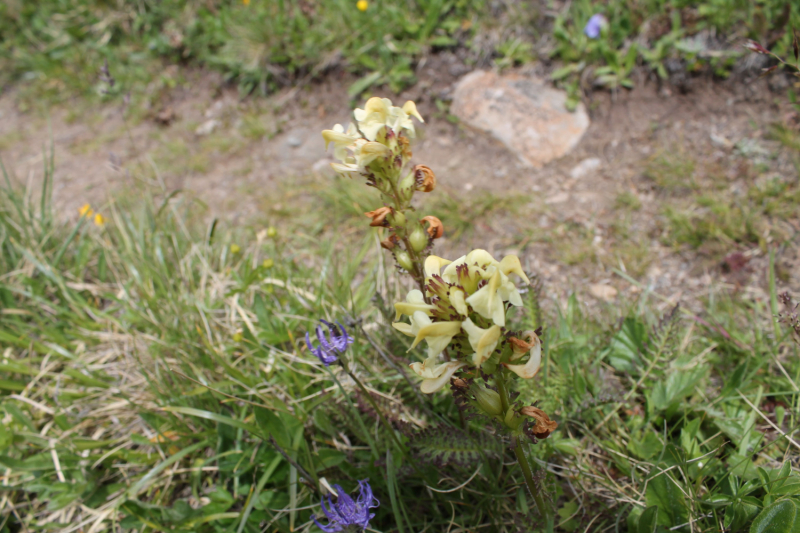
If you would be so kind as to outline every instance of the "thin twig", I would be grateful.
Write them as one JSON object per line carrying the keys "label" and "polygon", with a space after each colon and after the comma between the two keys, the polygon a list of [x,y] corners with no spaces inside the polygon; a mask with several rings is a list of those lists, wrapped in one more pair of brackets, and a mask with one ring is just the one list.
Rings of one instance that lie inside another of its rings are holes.
{"label": "thin twig", "polygon": [[318,489],[312,476],[298,463],[287,454],[277,443],[273,436],[271,434],[268,439],[269,441],[275,448],[300,474],[309,486],[316,491]]}

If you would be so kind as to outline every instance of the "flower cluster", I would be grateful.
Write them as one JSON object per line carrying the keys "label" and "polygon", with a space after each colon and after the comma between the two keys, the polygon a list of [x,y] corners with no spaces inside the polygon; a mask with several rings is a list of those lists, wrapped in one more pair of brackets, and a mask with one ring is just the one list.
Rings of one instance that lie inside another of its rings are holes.
{"label": "flower cluster", "polygon": [[86,203],[79,210],[79,216],[88,220],[88,219],[92,218],[96,226],[101,227],[105,225],[105,217],[99,213],[95,213],[90,204]]}
{"label": "flower cluster", "polygon": [[[403,315],[410,316],[410,323],[394,322],[393,327],[405,334],[414,337],[412,348],[425,339],[427,346],[427,357],[424,362],[415,362],[410,365],[413,371],[423,379],[421,390],[428,394],[442,389],[455,372],[467,366],[479,368],[495,356],[495,364],[502,363],[511,371],[523,378],[532,378],[538,370],[541,358],[541,343],[534,332],[526,332],[521,340],[513,336],[503,337],[506,311],[509,306],[522,306],[519,290],[508,276],[512,274],[529,283],[518,258],[510,254],[498,262],[486,250],[474,250],[453,262],[436,256],[429,256],[425,262],[425,294],[415,289],[409,292],[406,301],[394,304],[398,319]],[[439,363],[440,354],[452,343],[455,349],[449,361]],[[526,364],[508,364],[523,357],[527,353],[531,354]]]}
{"label": "flower cluster", "polygon": [[328,524],[324,525],[318,522],[315,516],[311,516],[314,523],[323,531],[327,533],[343,532],[347,529],[352,530],[362,531],[369,527],[369,521],[376,515],[369,510],[379,506],[379,502],[373,495],[372,490],[367,479],[359,482],[359,495],[355,501],[338,485],[333,485],[337,495],[337,500],[334,504],[330,495],[328,495],[327,507],[323,498],[321,505],[323,512],[328,519]]}
{"label": "flower cluster", "polygon": [[380,191],[385,204],[364,214],[371,219],[370,226],[388,229],[389,235],[380,243],[384,248],[391,251],[399,267],[409,272],[420,285],[423,281],[422,268],[422,259],[434,240],[443,236],[445,230],[440,220],[433,216],[416,217],[409,205],[415,192],[432,192],[436,185],[436,176],[428,166],[419,164],[409,168],[411,156],[410,141],[416,134],[412,117],[423,123],[423,118],[419,113],[414,102],[408,101],[401,107],[394,106],[388,98],[370,98],[363,107],[354,110],[355,123],[349,124],[346,130],[340,123],[322,133],[327,148],[332,143],[334,147],[334,157],[340,161],[331,165],[342,176],[364,178],[367,184]]}

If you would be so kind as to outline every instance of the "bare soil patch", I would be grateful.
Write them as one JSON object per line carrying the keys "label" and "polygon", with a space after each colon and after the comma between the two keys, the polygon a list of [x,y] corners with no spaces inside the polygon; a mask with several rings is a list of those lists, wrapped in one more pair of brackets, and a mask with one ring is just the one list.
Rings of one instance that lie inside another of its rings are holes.
{"label": "bare soil patch", "polygon": [[[776,247],[780,287],[800,292],[800,257],[797,235],[800,207],[775,223],[782,226],[758,242],[718,239],[703,247],[667,245],[665,206],[688,206],[699,195],[737,195],[761,180],[776,179],[797,183],[796,155],[768,136],[771,126],[787,114],[785,98],[769,91],[764,80],[754,85],[696,80],[687,95],[644,81],[633,92],[593,93],[588,103],[593,122],[576,150],[539,170],[527,168],[497,140],[449,121],[446,106],[454,82],[465,72],[456,60],[441,54],[420,68],[421,82],[398,99],[415,99],[426,121],[415,149],[415,160],[434,168],[442,192],[467,213],[489,195],[513,200],[469,221],[474,231],[443,242],[438,253],[461,254],[469,244],[479,243],[497,253],[514,250],[561,296],[576,289],[597,301],[614,301],[621,295],[651,289],[662,296],[664,307],[678,301],[696,301],[717,282],[758,299],[764,299],[768,246]],[[18,111],[13,90],[0,96],[0,158],[16,180],[34,182],[42,176],[44,148],[52,141],[55,158],[54,200],[66,219],[73,218],[85,202],[101,207],[121,195],[131,198],[155,184],[170,190],[180,189],[208,205],[208,213],[238,223],[258,217],[266,202],[279,203],[278,185],[330,175],[320,130],[347,122],[351,103],[345,91],[351,80],[334,74],[323,82],[281,92],[267,99],[242,98],[210,72],[182,72],[183,82],[157,99],[149,108],[126,109],[122,100],[95,107],[79,102],[38,113]],[[613,272],[614,268],[641,282],[634,285]]]}

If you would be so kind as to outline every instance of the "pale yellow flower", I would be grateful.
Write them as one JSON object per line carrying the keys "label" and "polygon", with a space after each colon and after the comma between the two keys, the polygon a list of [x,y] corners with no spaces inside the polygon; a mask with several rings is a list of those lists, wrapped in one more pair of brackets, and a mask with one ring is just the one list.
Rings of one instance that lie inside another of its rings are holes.
{"label": "pale yellow flower", "polygon": [[345,162],[349,156],[347,152],[347,147],[353,144],[356,140],[362,138],[353,124],[349,124],[346,132],[341,124],[337,124],[330,130],[325,130],[321,133],[325,141],[325,145],[326,151],[331,141],[334,145],[334,157],[339,160]]}
{"label": "pale yellow flower", "polygon": [[471,319],[467,318],[461,325],[465,333],[467,333],[470,344],[475,351],[473,358],[473,363],[476,367],[482,365],[491,355],[495,349],[500,338],[501,332],[499,325],[494,325],[487,329],[481,328],[474,324]]}
{"label": "pale yellow flower", "polygon": [[368,142],[358,145],[358,151],[353,153],[358,166],[363,170],[372,162],[376,159],[381,157],[385,157],[391,154],[391,150],[383,144],[376,142]]}
{"label": "pale yellow flower", "polygon": [[442,267],[449,265],[451,261],[434,255],[430,255],[425,259],[424,266],[424,271],[426,278],[430,278],[434,275],[439,275],[441,271]]}
{"label": "pale yellow flower", "polygon": [[237,254],[241,251],[241,247],[237,244],[236,245],[235,243],[230,245],[230,252],[233,254]]}
{"label": "pale yellow flower", "polygon": [[428,358],[434,358],[440,354],[448,345],[454,336],[460,333],[461,327],[461,322],[456,321],[438,322],[433,322],[429,316],[424,311],[415,311],[411,316],[411,324],[396,322],[391,325],[399,331],[407,335],[416,337],[410,349],[416,347],[422,340],[426,340],[428,347]]}
{"label": "pale yellow flower", "polygon": [[413,102],[408,103],[402,108],[393,106],[391,100],[384,98],[372,97],[366,103],[364,109],[356,108],[353,115],[358,123],[359,130],[363,133],[367,140],[375,141],[379,132],[385,127],[392,130],[396,134],[404,132],[412,139],[415,135],[414,126],[410,119],[409,112],[415,116],[419,115]]}
{"label": "pale yellow flower", "polygon": [[417,289],[413,289],[408,294],[405,302],[399,302],[394,304],[396,312],[395,321],[399,320],[402,315],[412,316],[415,312],[420,311],[430,316],[432,310],[436,308],[432,305],[425,303],[423,295],[421,291]]}
{"label": "pale yellow flower", "polygon": [[491,278],[488,283],[466,299],[466,301],[473,309],[476,312],[483,317],[491,320],[497,325],[502,327],[505,326],[505,307],[502,299],[498,292],[501,282],[501,274],[497,271]]}
{"label": "pale yellow flower", "polygon": [[450,380],[453,374],[460,369],[468,365],[467,363],[459,361],[452,361],[437,365],[430,364],[430,360],[423,363],[417,362],[408,365],[419,377],[424,378],[419,389],[425,394],[430,394],[442,389]]}

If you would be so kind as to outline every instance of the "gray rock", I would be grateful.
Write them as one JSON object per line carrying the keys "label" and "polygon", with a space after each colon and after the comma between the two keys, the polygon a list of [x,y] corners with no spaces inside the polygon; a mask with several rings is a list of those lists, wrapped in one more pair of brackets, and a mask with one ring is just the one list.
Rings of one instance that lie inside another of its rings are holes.
{"label": "gray rock", "polygon": [[570,177],[574,179],[580,179],[599,169],[602,163],[600,158],[586,158],[570,170]]}
{"label": "gray rock", "polygon": [[206,121],[196,128],[195,134],[199,136],[203,136],[211,134],[220,124],[218,120],[214,119],[211,119]]}
{"label": "gray rock", "polygon": [[451,112],[467,125],[490,133],[505,144],[525,165],[538,168],[549,162],[566,154],[576,146],[589,126],[589,118],[583,105],[579,104],[575,112],[570,112],[564,107],[568,96],[562,91],[556,90],[546,81],[513,73],[503,75],[487,71],[474,71],[460,80],[455,89]]}

